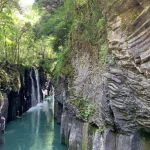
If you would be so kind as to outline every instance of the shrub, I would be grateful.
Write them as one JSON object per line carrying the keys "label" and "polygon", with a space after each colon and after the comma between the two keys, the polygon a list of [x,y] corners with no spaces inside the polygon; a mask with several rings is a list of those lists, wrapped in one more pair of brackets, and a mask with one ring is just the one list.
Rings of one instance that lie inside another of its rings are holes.
{"label": "shrub", "polygon": [[90,116],[94,114],[95,111],[94,106],[94,105],[88,103],[88,99],[81,97],[77,98],[72,100],[72,104],[75,105],[78,110],[79,110],[81,117],[84,117],[82,118],[87,120]]}

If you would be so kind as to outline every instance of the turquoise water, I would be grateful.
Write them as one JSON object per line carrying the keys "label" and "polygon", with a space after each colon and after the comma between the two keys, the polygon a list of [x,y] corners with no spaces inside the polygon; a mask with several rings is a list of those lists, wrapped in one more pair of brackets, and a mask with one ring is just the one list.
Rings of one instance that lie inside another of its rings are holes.
{"label": "turquoise water", "polygon": [[6,131],[2,138],[4,143],[0,148],[0,150],[67,150],[66,146],[60,144],[60,127],[54,120],[53,108],[52,110],[51,107],[51,103],[45,102],[44,102],[32,108],[27,112],[21,116],[21,118],[11,122],[7,124]]}

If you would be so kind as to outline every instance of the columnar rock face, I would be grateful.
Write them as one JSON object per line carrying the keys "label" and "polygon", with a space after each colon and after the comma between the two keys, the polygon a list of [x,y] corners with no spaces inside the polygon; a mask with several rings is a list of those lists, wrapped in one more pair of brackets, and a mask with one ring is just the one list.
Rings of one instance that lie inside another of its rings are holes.
{"label": "columnar rock face", "polygon": [[[150,73],[149,75],[150,67],[150,26],[149,28],[150,23],[149,19],[150,15],[150,4],[149,0],[134,0],[128,1],[119,2],[113,6],[112,12],[116,11],[116,15],[108,13],[106,14],[107,20],[107,40],[109,48],[108,58],[110,61],[113,57],[113,62],[102,65],[98,64],[97,59],[94,59],[90,52],[91,48],[87,43],[82,41],[79,37],[74,34],[71,40],[73,41],[72,48],[71,62],[74,73],[73,81],[68,82],[67,90],[62,83],[66,81],[61,80],[61,84],[58,84],[56,91],[56,96],[59,92],[59,100],[56,98],[57,107],[55,111],[57,112],[59,101],[61,104],[61,113],[56,113],[60,123],[60,116],[61,118],[61,139],[62,143],[67,144],[70,150],[148,150],[150,146]],[[84,104],[85,105],[84,110],[80,108],[81,101],[85,101]],[[69,92],[69,96],[65,94]],[[91,111],[93,107],[95,111]]]}
{"label": "columnar rock face", "polygon": [[57,82],[57,86],[55,92],[55,100],[54,104],[55,102],[54,108],[55,106],[54,112],[55,110],[54,116],[57,121],[57,123],[61,123],[61,117],[63,110],[63,106],[65,102],[66,98],[66,92],[65,85],[68,83],[64,80],[66,79],[59,79],[58,84]]}
{"label": "columnar rock face", "polygon": [[32,92],[31,90],[32,84],[31,86],[30,72],[31,70],[30,69],[26,69],[24,73],[24,76],[21,76],[20,79],[21,83],[21,87],[20,87],[19,91],[10,91],[8,94],[9,107],[8,110],[8,118],[7,120],[8,122],[13,120],[16,119],[17,116],[19,116],[29,109],[31,106],[31,96]]}
{"label": "columnar rock face", "polygon": [[[131,28],[134,27],[134,30],[130,31],[128,35],[121,31],[122,20],[122,16],[118,16],[115,20],[109,22],[108,25],[110,27],[108,30],[108,36],[109,46],[112,52],[116,59],[116,64],[109,68],[109,73],[107,76],[107,80],[108,82],[106,86],[108,93],[108,104],[111,109],[110,113],[114,113],[114,123],[117,129],[123,132],[134,132],[142,129],[150,133],[150,111],[149,94],[150,90],[149,73],[149,49],[150,45],[149,40],[149,16],[148,18],[149,10],[149,6],[148,6],[142,10],[140,15],[136,18],[134,22],[132,23]],[[142,4],[147,3],[149,1],[143,1]]]}
{"label": "columnar rock face", "polygon": [[[8,89],[3,91],[5,91],[8,93],[3,93],[4,97],[1,101],[0,99],[0,113],[1,111],[0,118],[0,131],[5,129],[6,122],[12,121],[12,120],[16,119],[30,108],[32,107],[32,101],[31,103],[32,98],[31,98],[33,93],[32,92],[32,86],[34,86],[35,90],[35,94],[38,95],[37,92],[39,92],[39,90],[37,90],[37,83],[34,71],[33,69],[25,69],[24,73],[20,78],[20,84],[21,82],[20,88],[18,91],[14,91],[14,90],[9,91]],[[32,85],[31,78],[31,72],[33,72],[32,77],[32,78],[34,81],[34,85]],[[37,104],[37,96],[35,96],[35,104]]]}
{"label": "columnar rock face", "polygon": [[[10,91],[8,95],[9,106],[8,111],[8,117],[7,121],[11,121],[15,119],[19,116],[25,112],[30,108],[34,106],[38,103],[38,91],[40,96],[41,94],[41,90],[38,89],[38,86],[40,86],[40,82],[39,85],[38,85],[34,69],[25,69],[24,74],[20,78],[21,87],[20,87],[19,91]],[[40,97],[42,97],[41,95]]]}
{"label": "columnar rock face", "polygon": [[1,114],[0,115],[0,132],[5,130],[6,122],[8,114],[8,99],[5,93],[4,94],[4,98],[2,99],[0,99],[0,106],[1,104],[0,110]]}

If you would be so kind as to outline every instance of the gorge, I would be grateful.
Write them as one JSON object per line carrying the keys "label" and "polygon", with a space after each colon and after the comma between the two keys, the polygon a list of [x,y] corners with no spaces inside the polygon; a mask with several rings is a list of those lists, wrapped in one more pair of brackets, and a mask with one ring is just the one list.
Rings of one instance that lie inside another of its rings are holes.
{"label": "gorge", "polygon": [[[150,3],[148,0],[140,1],[136,0],[124,1],[98,1],[87,1],[77,8],[77,16],[76,27],[70,35],[69,51],[66,56],[68,59],[65,64],[67,67],[63,67],[62,71],[63,75],[58,80],[56,88],[55,104],[57,114],[56,115],[57,121],[61,123],[61,143],[68,145],[69,150],[127,150],[149,150],[150,144],[150,122],[149,85],[149,17]],[[71,66],[71,72],[63,72],[63,69],[67,70],[68,61]],[[101,18],[95,18],[101,16]]]}
{"label": "gorge", "polygon": [[[20,133],[26,134],[22,131],[22,124],[26,124],[33,127],[26,127],[25,132],[31,133],[35,133],[35,136],[31,136],[27,142],[26,148],[24,148],[25,143],[21,142],[11,150],[27,149],[28,150],[42,150],[46,149],[71,150],[149,150],[150,144],[150,77],[149,73],[150,69],[150,41],[150,0],[48,0],[37,0],[30,11],[30,15],[24,15],[31,19],[24,24],[19,32],[22,37],[17,39],[20,45],[15,45],[12,37],[13,33],[6,38],[4,33],[3,51],[4,55],[0,55],[1,61],[0,74],[1,98],[1,130],[3,131],[5,127],[5,122],[16,121],[10,123],[13,127],[15,132],[21,137]],[[47,101],[42,101],[42,89],[49,89],[51,99]],[[4,133],[6,141],[6,149],[1,150],[11,149],[7,143],[14,134]],[[14,129],[17,123],[19,128],[18,133]],[[12,51],[16,52],[17,57],[13,57]],[[11,129],[8,122],[8,131],[11,132]],[[19,116],[23,119],[14,120]],[[5,32],[0,28],[1,34]],[[35,15],[32,19],[31,13]],[[54,86],[54,96],[52,92]],[[54,102],[54,111],[52,108]],[[28,119],[32,121],[29,124]],[[57,144],[54,147],[55,140]],[[32,22],[35,18],[36,22]],[[8,39],[12,39],[11,43]]]}

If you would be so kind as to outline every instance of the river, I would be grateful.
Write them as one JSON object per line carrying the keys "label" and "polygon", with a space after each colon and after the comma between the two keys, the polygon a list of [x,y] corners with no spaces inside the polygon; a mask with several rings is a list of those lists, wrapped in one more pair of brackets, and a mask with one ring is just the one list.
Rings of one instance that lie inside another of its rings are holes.
{"label": "river", "polygon": [[3,134],[2,139],[4,143],[0,148],[0,150],[67,150],[66,146],[60,144],[60,125],[59,125],[55,122],[54,117],[53,108],[50,102],[44,101],[46,102],[41,103],[36,106],[31,108],[29,111],[24,114],[18,119],[7,124],[5,133]]}

